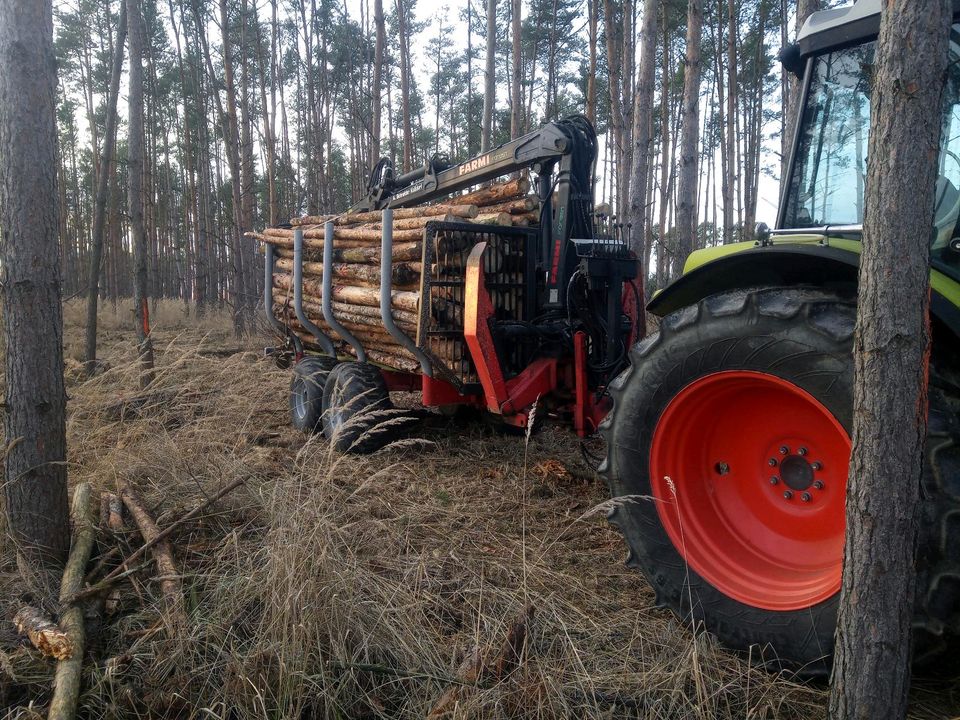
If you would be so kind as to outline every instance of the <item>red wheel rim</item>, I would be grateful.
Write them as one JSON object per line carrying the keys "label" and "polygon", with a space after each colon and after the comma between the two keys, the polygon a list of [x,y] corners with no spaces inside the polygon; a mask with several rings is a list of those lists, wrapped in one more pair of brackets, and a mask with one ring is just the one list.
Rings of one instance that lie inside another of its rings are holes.
{"label": "red wheel rim", "polygon": [[799,387],[773,375],[747,371],[727,371],[704,376],[682,389],[665,408],[654,431],[650,456],[651,485],[660,519],[675,547],[694,571],[724,594],[753,607],[781,611],[803,609],[833,596],[840,588],[845,522],[845,490],[851,443],[847,432],[821,402]]}

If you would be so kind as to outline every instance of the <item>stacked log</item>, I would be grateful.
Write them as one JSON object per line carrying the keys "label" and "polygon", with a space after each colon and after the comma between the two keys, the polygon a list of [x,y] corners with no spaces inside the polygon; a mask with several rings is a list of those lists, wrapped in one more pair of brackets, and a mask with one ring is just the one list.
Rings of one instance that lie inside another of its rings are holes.
{"label": "stacked log", "polygon": [[[413,373],[420,369],[416,357],[387,332],[380,316],[380,292],[382,213],[378,211],[329,215],[310,215],[292,219],[289,227],[268,228],[246,235],[275,248],[275,262],[271,288],[274,314],[308,349],[321,350],[312,334],[299,321],[294,310],[293,253],[295,228],[303,232],[303,308],[307,318],[333,341],[339,355],[356,357],[356,352],[325,320],[322,312],[323,256],[326,221],[333,221],[331,308],[335,320],[356,338],[366,352],[368,360],[389,368]],[[427,222],[459,222],[502,226],[539,224],[539,199],[529,195],[530,183],[524,177],[496,184],[431,205],[393,210],[392,285],[392,316],[397,326],[412,339],[416,339],[420,322],[424,232]],[[430,300],[430,314],[444,323],[462,323],[462,304],[434,295]],[[450,352],[441,359],[453,369],[464,361],[461,353]],[[433,249],[436,256],[461,249],[442,246]],[[436,272],[436,266],[426,270]]]}

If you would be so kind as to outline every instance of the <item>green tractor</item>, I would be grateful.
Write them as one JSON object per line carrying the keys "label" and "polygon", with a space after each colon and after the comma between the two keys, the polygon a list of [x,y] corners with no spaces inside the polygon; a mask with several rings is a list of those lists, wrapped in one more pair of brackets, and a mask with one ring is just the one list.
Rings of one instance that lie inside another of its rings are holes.
{"label": "green tractor", "polygon": [[[601,468],[618,502],[610,517],[629,545],[628,563],[645,572],[659,604],[716,635],[726,646],[743,651],[759,647],[765,662],[815,675],[829,673],[839,600],[845,527],[845,499],[852,424],[853,340],[870,112],[870,75],[880,16],[881,0],[860,0],[854,6],[815,13],[781,57],[787,69],[802,78],[802,101],[776,228],[758,231],[757,240],[709,248],[691,254],[681,277],[651,300],[649,311],[661,318],[660,330],[633,347],[630,366],[610,386],[615,406],[602,425],[609,452]],[[931,243],[931,305],[932,345],[927,456],[922,485],[914,644],[915,661],[943,658],[960,631],[960,343],[960,23],[951,30],[950,61],[943,97],[942,140]],[[960,19],[960,2],[955,3],[955,22]]]}

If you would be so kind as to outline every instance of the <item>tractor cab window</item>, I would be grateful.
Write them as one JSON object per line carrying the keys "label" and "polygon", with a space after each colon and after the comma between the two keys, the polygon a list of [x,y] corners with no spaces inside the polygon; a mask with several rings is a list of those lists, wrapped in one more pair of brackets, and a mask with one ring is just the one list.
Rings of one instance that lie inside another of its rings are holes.
{"label": "tractor cab window", "polygon": [[[874,42],[818,56],[814,61],[807,100],[801,119],[799,144],[787,196],[783,227],[798,228],[831,225],[854,225],[863,223],[870,114],[870,89],[873,64]],[[960,266],[960,255],[949,250],[949,239],[959,235],[958,218],[960,214],[960,25],[954,25],[951,36],[951,58],[943,100],[943,133],[935,197],[935,235],[932,240],[934,254],[941,260]]]}

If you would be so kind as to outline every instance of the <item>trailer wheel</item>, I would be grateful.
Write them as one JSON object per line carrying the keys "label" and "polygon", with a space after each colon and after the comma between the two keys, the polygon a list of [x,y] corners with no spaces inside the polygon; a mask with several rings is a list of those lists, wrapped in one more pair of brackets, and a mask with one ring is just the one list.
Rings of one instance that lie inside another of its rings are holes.
{"label": "trailer wheel", "polygon": [[[642,570],[656,592],[657,603],[712,632],[729,648],[744,651],[758,645],[764,662],[819,676],[829,672],[839,597],[845,524],[845,494],[852,422],[854,300],[815,289],[796,288],[737,291],[713,296],[664,318],[660,332],[642,341],[631,351],[631,366],[610,387],[615,406],[601,428],[608,444],[607,460],[600,467],[617,502],[609,520],[623,532],[629,551],[627,563]],[[938,424],[930,423],[948,472],[928,468],[924,482],[924,534],[921,538],[916,627],[939,639],[958,629],[957,600],[960,595],[960,546],[946,536],[960,528],[959,455]],[[918,634],[918,647],[934,650],[934,643]]]}
{"label": "trailer wheel", "polygon": [[321,419],[324,387],[329,374],[338,362],[335,358],[326,356],[307,356],[295,365],[290,385],[289,400],[292,424],[297,429],[306,432],[312,432],[319,428]]}
{"label": "trailer wheel", "polygon": [[324,433],[336,451],[362,454],[374,452],[395,439],[397,423],[392,423],[395,414],[383,376],[377,368],[369,363],[345,362],[340,364],[329,374],[323,395],[323,407],[322,422]]}

